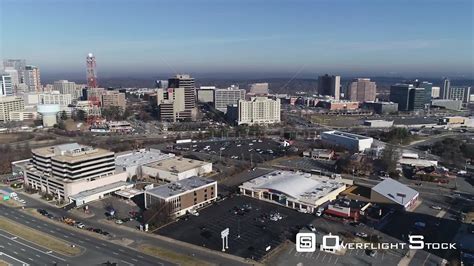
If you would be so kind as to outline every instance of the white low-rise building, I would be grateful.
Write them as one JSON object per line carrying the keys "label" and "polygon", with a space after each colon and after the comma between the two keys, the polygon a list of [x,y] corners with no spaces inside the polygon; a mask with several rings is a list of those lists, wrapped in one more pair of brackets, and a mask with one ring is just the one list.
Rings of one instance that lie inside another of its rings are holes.
{"label": "white low-rise building", "polygon": [[347,184],[351,184],[351,181],[340,178],[332,178],[297,172],[283,171],[275,171],[243,183],[239,188],[241,194],[262,200],[267,201],[305,212],[312,213],[316,211],[319,206],[329,201],[336,199],[339,194],[346,189]]}
{"label": "white low-rise building", "polygon": [[364,123],[364,125],[369,127],[376,128],[389,128],[393,126],[394,122],[395,121],[379,120],[365,120]]}
{"label": "white low-rise building", "polygon": [[126,172],[129,178],[135,176],[142,177],[142,171],[141,166],[152,163],[169,159],[175,157],[175,155],[171,153],[163,153],[159,150],[153,149],[146,150],[142,149],[137,151],[129,151],[121,153],[116,155],[115,162],[117,172]]}
{"label": "white low-rise building", "polygon": [[361,152],[371,147],[373,142],[373,138],[361,135],[354,134],[340,131],[327,131],[321,133],[321,140],[329,144],[343,147],[349,150]]}

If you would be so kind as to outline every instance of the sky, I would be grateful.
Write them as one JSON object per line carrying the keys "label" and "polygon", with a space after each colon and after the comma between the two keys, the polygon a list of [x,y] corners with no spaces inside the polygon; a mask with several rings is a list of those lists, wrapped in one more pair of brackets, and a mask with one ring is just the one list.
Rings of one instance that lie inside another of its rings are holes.
{"label": "sky", "polygon": [[0,58],[24,58],[30,64],[39,66],[43,74],[60,73],[85,73],[85,57],[90,52],[95,53],[99,75],[123,75],[169,73],[215,74],[262,73],[270,76],[274,74],[293,76],[315,75],[319,73],[380,75],[390,75],[473,76],[474,68],[473,18],[474,8],[473,0],[240,0],[57,0],[0,0]]}

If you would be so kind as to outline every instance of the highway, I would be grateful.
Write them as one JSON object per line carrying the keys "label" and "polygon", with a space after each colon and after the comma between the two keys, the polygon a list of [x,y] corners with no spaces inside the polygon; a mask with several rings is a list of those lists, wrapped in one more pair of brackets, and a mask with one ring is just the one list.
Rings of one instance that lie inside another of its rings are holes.
{"label": "highway", "polygon": [[[75,257],[69,257],[52,252],[9,234],[3,231],[0,232],[0,252],[28,264],[39,265],[51,265],[56,263],[60,265],[97,265],[108,261],[117,263],[120,265],[175,265],[161,259],[143,254],[131,249],[95,238],[88,235],[65,229],[52,223],[43,221],[14,208],[8,207],[4,205],[0,205],[0,215],[29,227],[72,243],[79,247],[84,248],[84,253]],[[14,260],[5,255],[7,261]],[[15,265],[21,263],[17,261]]]}

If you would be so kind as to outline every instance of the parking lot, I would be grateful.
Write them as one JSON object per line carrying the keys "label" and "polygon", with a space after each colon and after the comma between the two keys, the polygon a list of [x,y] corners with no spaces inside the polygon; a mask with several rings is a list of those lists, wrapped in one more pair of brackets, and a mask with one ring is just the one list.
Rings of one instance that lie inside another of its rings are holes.
{"label": "parking lot", "polygon": [[[140,219],[136,220],[132,218],[134,213],[141,214],[141,207],[135,202],[140,200],[144,196],[138,195],[133,199],[137,199],[134,201],[121,199],[117,197],[113,196],[108,197],[100,201],[95,201],[88,204],[89,212],[94,215],[94,218],[98,220],[103,219],[108,219],[115,222],[115,221],[120,220],[122,221],[121,226],[126,226],[135,229],[139,228],[140,223]],[[109,217],[110,215],[106,212],[112,207],[115,213],[113,217]]]}
{"label": "parking lot", "polygon": [[[156,233],[182,241],[220,251],[222,248],[221,231],[226,228],[230,228],[229,239],[229,253],[245,258],[250,258],[258,261],[270,251],[265,250],[270,246],[270,250],[274,249],[287,239],[293,240],[299,229],[307,224],[314,219],[314,216],[297,212],[293,210],[273,204],[242,196],[236,196],[224,200],[199,211],[199,216],[191,216],[187,218],[171,224],[158,230]],[[281,219],[275,218],[275,216],[281,216]]]}
{"label": "parking lot", "polygon": [[279,161],[276,166],[281,168],[294,169],[298,170],[307,171],[307,172],[311,171],[315,173],[322,173],[327,175],[331,175],[331,171],[334,171],[335,165],[335,161],[317,161],[310,158],[291,158],[293,159],[283,160]]}
{"label": "parking lot", "polygon": [[245,140],[233,140],[213,141],[177,144],[173,146],[175,150],[197,152],[215,155],[222,157],[241,160],[251,161],[255,163],[259,163],[277,158],[283,156],[285,153],[285,148],[275,141],[266,139],[247,139]]}

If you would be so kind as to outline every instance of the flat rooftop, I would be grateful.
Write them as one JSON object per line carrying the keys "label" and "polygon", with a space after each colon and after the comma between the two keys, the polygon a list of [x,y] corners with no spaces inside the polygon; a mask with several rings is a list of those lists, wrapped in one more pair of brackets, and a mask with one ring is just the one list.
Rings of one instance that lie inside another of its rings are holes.
{"label": "flat rooftop", "polygon": [[325,134],[340,136],[343,137],[357,140],[364,139],[372,139],[372,138],[365,136],[351,133],[339,131],[326,131],[322,133]]}
{"label": "flat rooftop", "polygon": [[414,197],[418,196],[419,193],[415,190],[409,187],[408,186],[390,178],[389,177],[372,188],[372,190],[400,205],[405,205],[409,203]]}
{"label": "flat rooftop", "polygon": [[116,166],[128,167],[149,164],[155,162],[164,160],[169,159],[175,156],[175,155],[171,153],[167,154],[168,153],[163,153],[159,150],[154,149],[150,149],[150,150],[128,151],[117,155],[115,161]]}
{"label": "flat rooftop", "polygon": [[185,158],[179,157],[172,157],[165,160],[160,161],[147,164],[145,166],[165,171],[181,173],[195,168],[201,167],[210,163],[208,162]]}
{"label": "flat rooftop", "polygon": [[122,189],[127,188],[129,188],[133,186],[133,185],[134,184],[123,181],[118,181],[120,182],[115,182],[110,184],[94,188],[94,189],[84,191],[74,195],[70,196],[71,199],[77,200],[85,198],[96,195],[97,194],[111,191],[111,192]]}
{"label": "flat rooftop", "polygon": [[150,189],[146,190],[146,193],[161,198],[165,199],[185,192],[191,190],[199,188],[216,182],[216,181],[209,179],[201,177],[196,176],[192,176],[192,177],[175,182],[163,185]]}
{"label": "flat rooftop", "polygon": [[101,157],[114,154],[114,153],[108,150],[99,148],[94,148],[90,146],[82,145],[75,143],[67,143],[69,144],[64,144],[33,149],[31,153],[44,157],[54,157],[54,160],[71,163],[78,162],[85,160]]}
{"label": "flat rooftop", "polygon": [[307,173],[284,171],[274,171],[244,183],[239,187],[251,190],[268,190],[277,191],[301,202],[306,202],[314,204],[314,202],[324,197],[338,188],[345,187],[344,183],[332,179],[328,177],[318,176]]}

